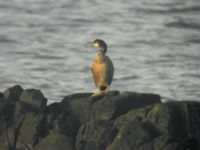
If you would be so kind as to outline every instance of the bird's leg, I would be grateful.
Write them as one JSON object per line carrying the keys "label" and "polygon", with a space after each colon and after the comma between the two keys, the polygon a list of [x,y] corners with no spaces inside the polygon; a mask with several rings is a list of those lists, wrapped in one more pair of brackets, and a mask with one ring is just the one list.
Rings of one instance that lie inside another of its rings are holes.
{"label": "bird's leg", "polygon": [[95,91],[92,95],[92,96],[96,96],[102,94],[109,94],[110,93],[109,86],[108,87],[107,85],[105,90],[101,90],[101,86],[99,90]]}
{"label": "bird's leg", "polygon": [[107,86],[105,92],[106,93],[110,93],[109,86]]}
{"label": "bird's leg", "polygon": [[101,94],[102,92],[100,89],[96,91],[92,94],[92,96],[96,96]]}

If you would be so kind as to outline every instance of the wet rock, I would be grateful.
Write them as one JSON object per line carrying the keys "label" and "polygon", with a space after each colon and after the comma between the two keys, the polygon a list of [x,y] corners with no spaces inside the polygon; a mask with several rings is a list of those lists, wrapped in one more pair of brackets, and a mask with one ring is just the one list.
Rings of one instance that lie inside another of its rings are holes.
{"label": "wet rock", "polygon": [[67,136],[63,135],[64,134],[54,133],[56,134],[51,134],[44,138],[34,149],[35,150],[75,150],[74,146],[73,146],[74,144],[72,140],[72,139]]}
{"label": "wet rock", "polygon": [[47,101],[47,100],[44,96],[40,90],[32,89],[26,89],[28,90],[24,90],[21,94],[20,99],[20,101],[28,104],[35,109],[39,111],[44,111],[46,107]]}
{"label": "wet rock", "polygon": [[13,101],[19,101],[19,98],[22,92],[23,92],[23,88],[19,85],[15,85],[15,86],[8,88],[3,94],[5,99],[7,99]]}

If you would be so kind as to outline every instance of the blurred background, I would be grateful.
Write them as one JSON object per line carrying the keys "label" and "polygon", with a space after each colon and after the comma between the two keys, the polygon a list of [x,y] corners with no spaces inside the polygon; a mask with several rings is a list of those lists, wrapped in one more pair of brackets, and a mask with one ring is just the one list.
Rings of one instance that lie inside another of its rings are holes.
{"label": "blurred background", "polygon": [[103,0],[0,0],[0,90],[2,91],[16,84],[20,84],[24,88],[36,88],[41,90],[48,99],[49,103],[59,101],[66,95],[78,92],[92,92],[96,90],[90,70],[91,63],[96,54],[96,49],[85,43],[98,38],[105,40],[108,45],[108,54],[111,58],[115,66],[115,72],[113,84],[110,89],[113,90],[157,93],[163,96],[178,100],[199,100],[200,94],[200,0],[134,0],[117,0],[113,1]]}

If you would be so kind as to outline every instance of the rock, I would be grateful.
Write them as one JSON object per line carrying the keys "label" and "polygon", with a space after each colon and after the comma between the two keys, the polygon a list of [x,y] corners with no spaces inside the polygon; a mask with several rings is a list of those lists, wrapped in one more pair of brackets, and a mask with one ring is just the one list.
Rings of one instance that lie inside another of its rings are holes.
{"label": "rock", "polygon": [[186,140],[182,142],[182,149],[187,150],[199,150],[200,148],[200,143],[198,143],[198,141],[196,139],[192,138],[188,139],[186,139]]}
{"label": "rock", "polygon": [[116,128],[113,127],[113,123],[110,121],[101,120],[97,121],[94,120],[89,122],[84,125],[83,124],[79,130],[76,140],[76,146],[77,150],[102,150],[106,149],[107,145],[109,145],[118,132]]}
{"label": "rock", "polygon": [[0,149],[5,150],[43,150],[47,149],[70,150],[119,150],[123,149],[128,150],[200,150],[200,103],[191,101],[171,102],[161,103],[160,96],[155,94],[151,94],[130,92],[123,92],[113,91],[108,94],[103,94],[91,97],[92,93],[81,93],[70,95],[65,97],[62,102],[52,103],[46,107],[47,100],[39,90],[31,89],[24,90],[19,86],[15,86],[5,91],[0,97]]}
{"label": "rock", "polygon": [[92,93],[81,93],[79,94],[75,94],[67,96],[63,99],[61,103],[65,108],[66,111],[73,115],[76,118],[79,128],[81,124],[88,122],[88,118],[90,107],[91,99],[90,97]]}
{"label": "rock", "polygon": [[42,137],[45,133],[45,116],[42,114],[26,113],[26,115],[24,117],[23,122],[21,122],[21,126],[19,128],[18,126],[19,132],[17,139],[18,139],[16,145],[17,148],[29,147],[29,149],[33,148],[38,142],[40,137]]}
{"label": "rock", "polygon": [[50,113],[47,117],[47,121],[48,131],[50,133],[61,133],[66,135],[72,138],[73,139],[75,139],[78,129],[76,121],[72,116],[66,113],[63,113],[59,115],[51,114]]}
{"label": "rock", "polygon": [[0,92],[0,100],[4,97],[2,92]]}
{"label": "rock", "polygon": [[46,111],[47,115],[47,120],[48,132],[59,133],[65,134],[66,135],[70,137],[74,140],[76,136],[79,126],[79,124],[75,117],[66,109],[65,108],[61,103],[53,103],[48,106],[47,107]]}
{"label": "rock", "polygon": [[124,92],[120,93],[115,91],[116,92],[111,92],[111,94],[97,96],[95,97],[91,97],[91,94],[85,94],[73,95],[66,97],[65,98],[62,102],[71,113],[72,114],[79,120],[80,124],[80,125],[86,123],[90,120],[105,120],[114,119],[123,114],[134,108],[136,109],[139,108],[157,103],[161,103],[160,97],[159,95],[151,94],[144,94],[142,93],[140,94],[132,92]]}
{"label": "rock", "polygon": [[110,119],[114,119],[123,114],[134,108],[135,109],[140,108],[145,106],[150,105],[157,103],[161,103],[160,96],[158,95],[153,94],[149,94],[129,92],[123,92],[118,95],[110,95],[112,96],[107,95],[100,99],[96,100],[92,104],[91,106],[90,119],[97,119],[102,120],[106,119],[106,120]]}
{"label": "rock", "polygon": [[19,101],[19,98],[23,90],[23,89],[20,85],[16,85],[12,87],[7,89],[3,94],[5,99],[7,99],[13,101]]}
{"label": "rock", "polygon": [[118,129],[119,131],[116,137],[113,141],[111,145],[108,148],[108,150],[123,150],[121,149],[130,150],[138,150],[140,146],[146,142],[152,140],[150,139],[155,138],[147,131],[146,131],[141,122],[139,119],[136,119],[132,121],[125,124],[120,128]]}
{"label": "rock", "polygon": [[[184,110],[182,114],[182,118],[183,122],[185,125],[183,129],[184,130],[186,131],[185,136],[186,137],[192,139],[196,139],[194,140],[198,142],[196,143],[200,143],[200,125],[199,127],[200,121],[200,115],[199,117],[200,111],[200,103],[198,102],[191,102],[187,101],[189,102],[182,102],[180,103],[183,109],[181,110]],[[182,125],[183,127],[183,124]]]}
{"label": "rock", "polygon": [[4,150],[5,148],[5,150],[9,149],[11,145],[10,146],[10,142],[7,135],[8,135],[8,128],[12,125],[13,111],[14,107],[9,101],[3,100],[5,101],[0,101],[0,149]]}
{"label": "rock", "polygon": [[29,104],[20,101],[16,102],[13,117],[13,121],[12,126],[9,127],[7,133],[7,138],[10,144],[11,149],[32,149],[38,142],[41,137],[45,136],[46,132],[45,121],[46,123],[46,115],[42,113],[35,112],[35,110],[31,108]]}
{"label": "rock", "polygon": [[183,150],[183,148],[180,143],[171,137],[167,135],[163,135],[156,137],[156,138],[149,142],[144,143],[138,150],[163,150],[161,149],[170,150]]}
{"label": "rock", "polygon": [[[156,137],[163,135],[167,135],[174,138],[174,139],[178,139],[181,141],[185,141],[183,140],[193,138],[197,140],[197,143],[200,143],[198,138],[199,134],[199,126],[195,125],[199,124],[199,120],[196,114],[200,114],[199,112],[200,108],[200,103],[194,102],[169,102],[171,103],[157,104],[156,104],[152,106],[148,106],[140,109],[132,110],[126,114],[122,116],[121,116],[115,120],[115,125],[119,128],[123,127],[123,125],[134,120],[134,119],[139,118],[142,120],[143,125],[147,131]],[[172,146],[179,147],[173,149],[178,149],[180,146],[181,145],[176,142],[171,145]],[[192,121],[187,121],[189,120],[194,120]],[[192,131],[196,131],[195,133]],[[170,147],[169,144],[168,147]]]}
{"label": "rock", "polygon": [[44,111],[46,107],[47,101],[47,100],[44,96],[40,90],[32,89],[26,89],[28,90],[24,90],[21,95],[20,97],[20,101],[28,104],[35,109],[39,111]]}
{"label": "rock", "polygon": [[46,109],[46,113],[49,114],[53,114],[58,115],[64,112],[65,110],[65,106],[60,103],[56,102],[55,103],[49,104]]}
{"label": "rock", "polygon": [[73,146],[74,144],[71,138],[68,137],[62,134],[57,133],[55,134],[51,134],[44,138],[34,149],[35,150],[75,150],[74,146]]}
{"label": "rock", "polygon": [[2,133],[5,128],[7,128],[12,125],[12,120],[13,116],[14,106],[13,104],[9,102],[4,100],[5,101],[0,101],[0,133]]}
{"label": "rock", "polygon": [[150,128],[150,130],[155,130],[153,131],[157,133],[157,135],[162,134],[169,134],[169,135],[177,137],[183,136],[179,134],[184,134],[185,131],[180,128],[180,126],[183,122],[183,120],[181,120],[182,116],[181,114],[177,112],[179,110],[174,108],[173,109],[174,105],[166,104],[156,104],[154,105],[139,109],[134,109],[122,116],[121,116],[115,120],[115,124],[119,129],[124,124],[133,120],[139,117],[143,122],[146,126],[148,128]]}

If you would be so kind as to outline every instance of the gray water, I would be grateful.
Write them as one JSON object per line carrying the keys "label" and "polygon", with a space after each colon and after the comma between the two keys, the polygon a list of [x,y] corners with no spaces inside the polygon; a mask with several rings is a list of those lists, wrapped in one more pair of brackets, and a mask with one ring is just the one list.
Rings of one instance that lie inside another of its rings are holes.
{"label": "gray water", "polygon": [[97,50],[85,43],[98,38],[104,39],[108,45],[108,54],[111,58],[115,66],[115,73],[112,85],[111,90],[146,92],[157,93],[163,96],[172,98],[178,100],[199,100],[200,94],[200,0],[117,0],[113,1],[103,0],[0,0],[0,90],[2,91],[15,84],[19,84],[24,88],[36,88],[41,90],[50,102],[60,101],[65,95],[80,92],[92,92],[96,90],[90,71],[90,67],[92,60]]}

